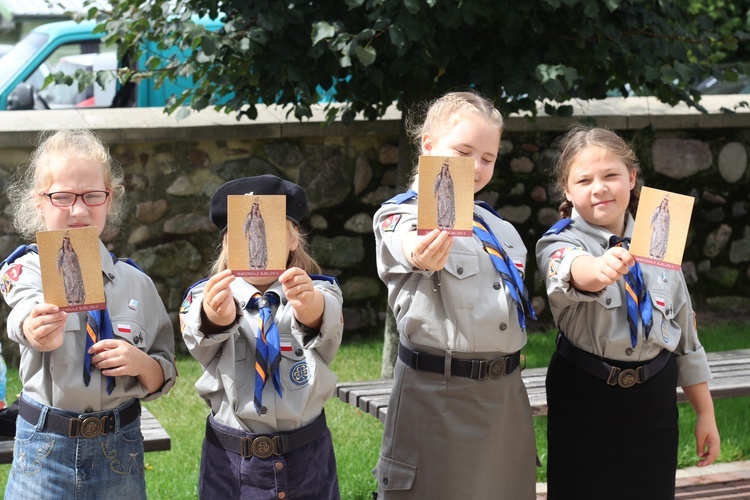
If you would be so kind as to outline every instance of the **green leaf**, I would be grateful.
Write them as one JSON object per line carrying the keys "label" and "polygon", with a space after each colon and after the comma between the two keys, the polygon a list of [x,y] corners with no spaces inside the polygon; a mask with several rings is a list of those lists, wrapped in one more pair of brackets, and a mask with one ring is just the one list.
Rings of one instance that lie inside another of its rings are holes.
{"label": "green leaf", "polygon": [[175,116],[176,121],[180,121],[190,116],[191,112],[190,108],[185,106],[181,106],[177,112]]}
{"label": "green leaf", "polygon": [[364,66],[368,66],[374,63],[376,59],[376,50],[372,45],[364,46],[357,45],[356,50],[356,55],[359,60]]}
{"label": "green leaf", "polygon": [[326,39],[331,38],[337,33],[334,27],[325,21],[321,21],[314,24],[311,37],[312,39],[312,45],[316,45],[320,41]]}

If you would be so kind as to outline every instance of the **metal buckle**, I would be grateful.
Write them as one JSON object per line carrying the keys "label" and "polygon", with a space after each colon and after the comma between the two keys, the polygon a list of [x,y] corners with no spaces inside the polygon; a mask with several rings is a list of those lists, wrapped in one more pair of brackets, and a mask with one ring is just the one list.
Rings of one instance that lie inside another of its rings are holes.
{"label": "metal buckle", "polygon": [[481,380],[487,379],[487,370],[489,363],[487,360],[481,360],[473,359],[471,361],[472,365],[470,378]]}
{"label": "metal buckle", "polygon": [[488,369],[488,373],[491,378],[496,379],[504,375],[506,371],[507,359],[503,357],[499,357],[494,359],[490,361]]}
{"label": "metal buckle", "polygon": [[621,371],[617,378],[617,382],[620,387],[624,388],[628,388],[640,382],[639,374],[636,370],[632,369],[627,369]]}
{"label": "metal buckle", "polygon": [[281,450],[279,435],[271,436],[261,436],[254,438],[241,438],[241,456],[244,458],[249,458],[254,456],[263,459],[268,458],[273,455],[279,455]]}
{"label": "metal buckle", "polygon": [[92,416],[84,419],[80,427],[80,435],[84,437],[89,438],[94,437],[98,435],[103,434],[104,427],[104,423],[101,418]]}

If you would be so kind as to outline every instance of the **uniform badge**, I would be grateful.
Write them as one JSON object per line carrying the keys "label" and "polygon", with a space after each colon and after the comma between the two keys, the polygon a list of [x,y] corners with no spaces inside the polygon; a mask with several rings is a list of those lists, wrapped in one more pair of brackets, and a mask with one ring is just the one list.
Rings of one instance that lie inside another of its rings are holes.
{"label": "uniform badge", "polygon": [[310,370],[308,364],[306,360],[299,362],[292,366],[289,373],[291,381],[296,385],[303,385],[307,384],[310,380],[311,376]]}
{"label": "uniform badge", "polygon": [[181,305],[178,313],[182,315],[187,313],[192,303],[192,293],[189,293]]}
{"label": "uniform badge", "polygon": [[16,264],[10,267],[9,267],[5,274],[6,276],[14,282],[17,282],[20,275],[22,271],[22,265],[20,264]]}
{"label": "uniform badge", "polygon": [[128,304],[128,308],[129,308],[132,310],[137,310],[139,302],[135,299],[131,299]]}
{"label": "uniform badge", "polygon": [[395,231],[396,227],[400,220],[402,216],[401,214],[393,214],[388,217],[381,223],[381,227],[384,232],[390,232]]}
{"label": "uniform badge", "polygon": [[117,329],[119,333],[124,334],[132,334],[132,331],[130,325],[124,324],[117,324]]}
{"label": "uniform badge", "polygon": [[667,329],[666,320],[662,318],[661,331],[662,338],[665,343],[665,344],[669,344],[669,337],[667,333]]}
{"label": "uniform badge", "polygon": [[661,299],[656,299],[655,302],[657,306],[664,307],[666,306],[665,300]]}
{"label": "uniform badge", "polygon": [[0,279],[0,292],[5,298],[13,287],[14,283],[17,282],[22,270],[22,266],[19,264],[15,264],[7,269]]}
{"label": "uniform badge", "polygon": [[281,341],[280,344],[280,350],[283,352],[292,352],[293,350],[292,343],[290,342]]}

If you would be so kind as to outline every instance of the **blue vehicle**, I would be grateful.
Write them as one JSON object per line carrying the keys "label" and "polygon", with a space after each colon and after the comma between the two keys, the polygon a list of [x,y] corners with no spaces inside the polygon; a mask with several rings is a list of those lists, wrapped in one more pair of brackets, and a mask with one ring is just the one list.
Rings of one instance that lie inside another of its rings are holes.
{"label": "blue vehicle", "polygon": [[[103,33],[93,33],[97,23],[93,21],[76,22],[64,21],[39,26],[33,30],[0,59],[0,110],[88,108],[93,107],[164,106],[168,98],[191,86],[191,80],[186,78],[165,82],[158,90],[150,79],[145,79],[137,84],[119,85],[113,80],[107,88],[101,89],[99,85],[93,85],[79,92],[75,83],[72,87],[53,83],[42,90],[43,79],[49,74],[60,71],[71,75],[80,69],[87,71],[115,70],[118,66],[115,47],[106,45],[102,40]],[[203,24],[208,30],[215,31],[223,26],[222,22],[200,18],[193,21]],[[147,47],[139,64],[144,67],[146,59],[155,52],[155,47]]]}

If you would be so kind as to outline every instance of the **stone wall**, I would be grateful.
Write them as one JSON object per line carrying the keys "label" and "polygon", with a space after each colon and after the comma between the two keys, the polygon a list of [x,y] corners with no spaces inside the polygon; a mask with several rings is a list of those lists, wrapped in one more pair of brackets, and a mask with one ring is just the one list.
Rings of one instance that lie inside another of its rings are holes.
{"label": "stone wall", "polygon": [[[107,237],[108,247],[119,256],[131,256],[154,280],[175,324],[184,289],[204,275],[215,254],[219,234],[207,218],[209,197],[225,180],[268,172],[298,182],[307,192],[311,211],[303,223],[309,233],[313,254],[326,272],[338,278],[344,292],[346,329],[349,334],[377,334],[382,331],[386,309],[385,288],[376,275],[371,218],[380,203],[400,190],[396,182],[406,174],[397,171],[399,116],[394,110],[378,123],[358,122],[348,127],[339,123],[326,127],[316,120],[304,123],[286,120],[281,112],[263,109],[257,122],[236,122],[232,117],[206,112],[178,122],[155,109],[48,112],[4,112],[0,127],[0,178],[4,184],[29,153],[39,130],[64,126],[93,128],[109,142],[127,177],[127,214],[118,234]],[[628,99],[581,106],[572,120],[540,116],[534,122],[518,117],[509,118],[493,180],[480,195],[516,226],[530,250],[527,282],[542,320],[531,328],[550,320],[540,276],[532,254],[537,239],[556,219],[556,202],[550,199],[547,174],[555,155],[555,141],[572,121],[584,118],[617,130],[636,146],[648,186],[693,195],[696,200],[683,268],[698,309],[729,311],[750,307],[750,226],[747,163],[747,151],[750,144],[750,115],[746,113],[701,115],[681,108],[659,108],[653,100]],[[7,197],[0,197],[0,254],[6,255],[21,243],[10,224]],[[17,348],[4,339],[3,350],[10,363],[17,363]],[[715,102],[715,108],[736,106],[737,100]],[[3,330],[8,308],[3,302],[0,314]],[[177,346],[183,346],[176,326]]]}

